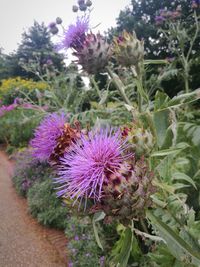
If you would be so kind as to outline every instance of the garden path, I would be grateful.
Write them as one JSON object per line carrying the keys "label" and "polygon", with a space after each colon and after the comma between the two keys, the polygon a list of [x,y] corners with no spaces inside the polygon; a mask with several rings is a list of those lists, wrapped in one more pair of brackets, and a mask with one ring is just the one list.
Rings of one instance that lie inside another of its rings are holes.
{"label": "garden path", "polygon": [[61,257],[56,249],[53,245],[52,240],[59,240],[59,231],[47,229],[39,225],[31,216],[27,214],[27,209],[26,200],[20,198],[16,193],[12,185],[11,176],[13,172],[14,166],[7,158],[5,154],[0,151],[0,267],[66,267],[67,265]]}

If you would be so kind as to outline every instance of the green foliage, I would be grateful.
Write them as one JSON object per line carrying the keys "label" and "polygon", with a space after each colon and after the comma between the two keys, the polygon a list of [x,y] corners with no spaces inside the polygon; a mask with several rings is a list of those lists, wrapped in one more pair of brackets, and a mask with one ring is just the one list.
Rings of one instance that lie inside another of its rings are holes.
{"label": "green foliage", "polygon": [[16,160],[17,158],[16,164],[15,171],[13,176],[12,179],[17,192],[22,196],[27,197],[28,190],[32,187],[35,182],[40,182],[46,179],[48,179],[51,174],[51,170],[47,163],[41,163],[37,160],[33,159],[32,155],[31,157],[31,152],[27,149],[20,152],[19,151],[16,155]]}
{"label": "green foliage", "polygon": [[15,77],[17,78],[11,78],[3,80],[2,81],[0,87],[0,98],[2,102],[2,104],[7,105],[12,104],[16,98],[25,99],[25,100],[29,100],[29,102],[34,102],[35,104],[39,104],[40,100],[38,99],[41,98],[44,93],[44,91],[48,89],[48,84],[45,82],[36,82],[30,79],[29,80],[25,79],[21,79],[20,77]]}
{"label": "green foliage", "polygon": [[29,190],[27,195],[28,199],[28,209],[32,216],[36,217],[39,222],[44,225],[54,227],[60,229],[64,229],[66,225],[67,208],[63,206],[61,200],[57,198],[56,194],[52,180],[52,176],[51,178],[46,177],[45,181],[40,182],[36,182]]}
{"label": "green foliage", "polygon": [[[199,30],[193,43],[193,39],[196,29],[195,20],[191,6],[192,1],[182,0],[177,0],[173,1],[169,0],[163,1],[156,0],[152,1],[153,0],[142,1],[132,0],[130,5],[121,11],[117,19],[117,27],[109,30],[109,35],[112,40],[113,35],[117,35],[125,29],[130,32],[135,31],[139,39],[143,39],[145,44],[146,58],[150,59],[157,58],[155,59],[173,58],[173,61],[170,67],[170,73],[174,75],[169,77],[169,67],[167,71],[163,68],[159,66],[159,68],[154,67],[150,72],[158,78],[154,81],[158,85],[157,90],[161,86],[169,95],[174,96],[178,92],[183,90],[184,81],[186,74],[181,62],[184,58],[181,56],[177,56],[177,53],[182,54],[181,50],[183,47],[184,53],[188,53],[190,44],[193,46],[189,64],[187,64],[186,68],[190,69],[190,88],[194,89],[198,88],[200,82],[199,75],[197,79],[197,68],[199,68],[199,60],[200,56],[198,47],[200,38],[200,34]],[[178,31],[172,33],[176,26],[176,19],[170,25],[156,26],[155,18],[159,10],[164,9],[171,11],[175,10],[180,5],[181,7],[181,16],[180,21],[178,18],[177,27]],[[159,78],[163,78],[167,75],[170,79],[162,80],[159,86],[159,79]],[[152,84],[149,84],[149,90],[152,90]],[[175,73],[171,73],[172,69],[174,69]],[[197,8],[197,12],[199,15],[199,11]],[[168,34],[170,38],[166,38]],[[172,51],[172,46],[175,49]],[[179,37],[177,34],[179,31]],[[182,42],[184,38],[184,44]]]}
{"label": "green foliage", "polygon": [[23,110],[17,109],[7,113],[3,116],[0,119],[0,143],[5,143],[15,147],[18,148],[26,146],[30,139],[32,138],[34,129],[38,124],[41,118],[41,113],[40,115],[37,111],[29,110]]}
{"label": "green foliage", "polygon": [[77,267],[100,266],[100,257],[102,256],[102,252],[100,248],[98,246],[95,240],[94,233],[92,228],[92,224],[90,218],[86,217],[83,219],[78,218],[73,216],[67,218],[67,224],[65,232],[68,239],[69,239],[69,243],[68,245],[70,261],[73,263],[73,266]]}
{"label": "green foliage", "polygon": [[26,31],[22,35],[22,39],[21,43],[18,47],[17,51],[9,55],[4,55],[4,65],[2,65],[6,67],[6,72],[2,70],[2,76],[0,73],[0,80],[6,78],[14,77],[21,76],[19,77],[38,79],[37,75],[22,68],[21,64],[27,63],[31,63],[39,59],[39,65],[44,71],[47,61],[51,60],[53,66],[59,71],[63,69],[63,56],[55,51],[54,46],[50,38],[50,33],[44,23],[39,23],[34,20],[34,24]]}

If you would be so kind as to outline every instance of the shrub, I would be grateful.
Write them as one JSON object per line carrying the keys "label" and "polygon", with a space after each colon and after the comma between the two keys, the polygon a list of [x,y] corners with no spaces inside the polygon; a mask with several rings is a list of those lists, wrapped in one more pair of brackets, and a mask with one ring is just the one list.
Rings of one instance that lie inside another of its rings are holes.
{"label": "shrub", "polygon": [[103,261],[104,257],[101,250],[98,246],[95,239],[92,224],[90,218],[86,217],[80,221],[79,218],[73,216],[67,218],[67,225],[65,231],[66,235],[69,240],[68,246],[70,261],[72,262],[73,266],[74,267],[78,267],[99,266],[103,266],[105,265],[100,265],[100,262]]}
{"label": "shrub", "polygon": [[52,180],[51,178],[48,178],[41,182],[37,181],[28,191],[28,208],[30,213],[42,224],[48,226],[54,227],[60,229],[64,229],[66,225],[67,208],[63,206],[61,200],[57,198]]}
{"label": "shrub", "polygon": [[0,143],[6,143],[17,148],[26,146],[30,139],[33,135],[33,131],[34,129],[38,124],[41,118],[41,115],[39,116],[37,111],[31,110],[24,110],[16,109],[4,114],[4,116],[0,118]]}
{"label": "shrub", "polygon": [[28,149],[17,154],[16,157],[17,159],[15,171],[13,178],[13,182],[18,193],[22,196],[26,197],[29,189],[32,187],[35,182],[40,182],[44,180],[49,178],[51,171],[51,170],[47,163],[41,163],[37,160],[33,159],[29,150]]}
{"label": "shrub", "polygon": [[0,91],[0,98],[2,99],[2,103],[5,105],[12,104],[14,100],[16,97],[21,98],[25,98],[26,94],[32,101],[37,102],[38,98],[37,94],[36,89],[41,92],[48,88],[48,84],[44,82],[38,81],[40,82],[36,82],[30,79],[30,80],[23,79],[19,77],[15,78],[11,78],[4,80],[1,82]]}

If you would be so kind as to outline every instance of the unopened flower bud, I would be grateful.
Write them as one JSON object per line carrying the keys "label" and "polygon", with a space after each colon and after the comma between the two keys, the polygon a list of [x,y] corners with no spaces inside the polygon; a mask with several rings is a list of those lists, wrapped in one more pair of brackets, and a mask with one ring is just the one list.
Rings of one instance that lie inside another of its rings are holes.
{"label": "unopened flower bud", "polygon": [[59,17],[56,18],[56,23],[58,24],[62,24],[62,19]]}
{"label": "unopened flower bud", "polygon": [[55,35],[56,34],[57,34],[59,30],[58,29],[56,26],[52,28],[51,27],[50,32]]}
{"label": "unopened flower bud", "polygon": [[50,28],[50,29],[55,27],[56,25],[56,23],[55,22],[51,22],[48,27]]}
{"label": "unopened flower bud", "polygon": [[83,4],[79,6],[80,11],[86,11],[87,9],[87,5],[85,4]]}
{"label": "unopened flower bud", "polygon": [[73,12],[77,12],[78,10],[78,6],[74,5],[73,4],[72,10]]}
{"label": "unopened flower bud", "polygon": [[91,0],[87,0],[86,2],[86,6],[90,7],[92,5],[92,1]]}
{"label": "unopened flower bud", "polygon": [[82,5],[85,4],[85,0],[78,0],[78,5]]}

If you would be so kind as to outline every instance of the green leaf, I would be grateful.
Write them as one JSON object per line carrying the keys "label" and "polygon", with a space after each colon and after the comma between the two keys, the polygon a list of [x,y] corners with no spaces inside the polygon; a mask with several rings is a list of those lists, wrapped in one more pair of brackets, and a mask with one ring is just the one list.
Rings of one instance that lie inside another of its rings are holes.
{"label": "green leaf", "polygon": [[184,173],[178,172],[174,172],[172,176],[174,180],[184,180],[191,184],[197,191],[197,188],[194,182],[191,177],[190,177]]}
{"label": "green leaf", "polygon": [[152,60],[144,60],[144,65],[151,65],[149,64],[153,65],[164,64],[168,64],[170,63],[166,60],[156,60],[150,59]]}
{"label": "green leaf", "polygon": [[156,131],[157,141],[158,146],[161,148],[164,142],[166,137],[166,133],[169,126],[170,126],[169,117],[170,112],[169,110],[166,110],[162,111],[158,111],[153,113],[153,119]]}
{"label": "green leaf", "polygon": [[96,222],[103,220],[105,217],[105,213],[103,211],[95,213],[92,221],[93,228],[96,241],[99,247],[103,250],[103,246],[102,245],[98,234],[98,230],[96,226]]}
{"label": "green leaf", "polygon": [[189,147],[190,146],[186,143],[180,143],[176,145],[177,146],[169,149],[167,149],[153,152],[151,155],[151,157],[161,157],[171,155],[178,153],[182,150]]}
{"label": "green leaf", "polygon": [[185,263],[192,264],[196,266],[200,266],[200,251],[198,251],[198,249],[195,250],[188,245],[179,235],[166,224],[153,214],[149,209],[146,213],[146,214],[148,218],[156,229],[157,229],[161,237],[165,240],[169,250],[174,257],[179,260]]}
{"label": "green leaf", "polygon": [[165,93],[160,91],[157,91],[155,97],[154,106],[154,110],[157,111],[163,108],[165,108],[170,100],[169,96]]}
{"label": "green leaf", "polygon": [[[112,259],[111,265],[112,266],[126,267],[129,259],[132,248],[133,240],[133,234],[132,230],[128,227],[127,226],[121,235],[120,239],[117,241],[111,255]],[[113,261],[115,265],[112,265],[112,263]]]}

